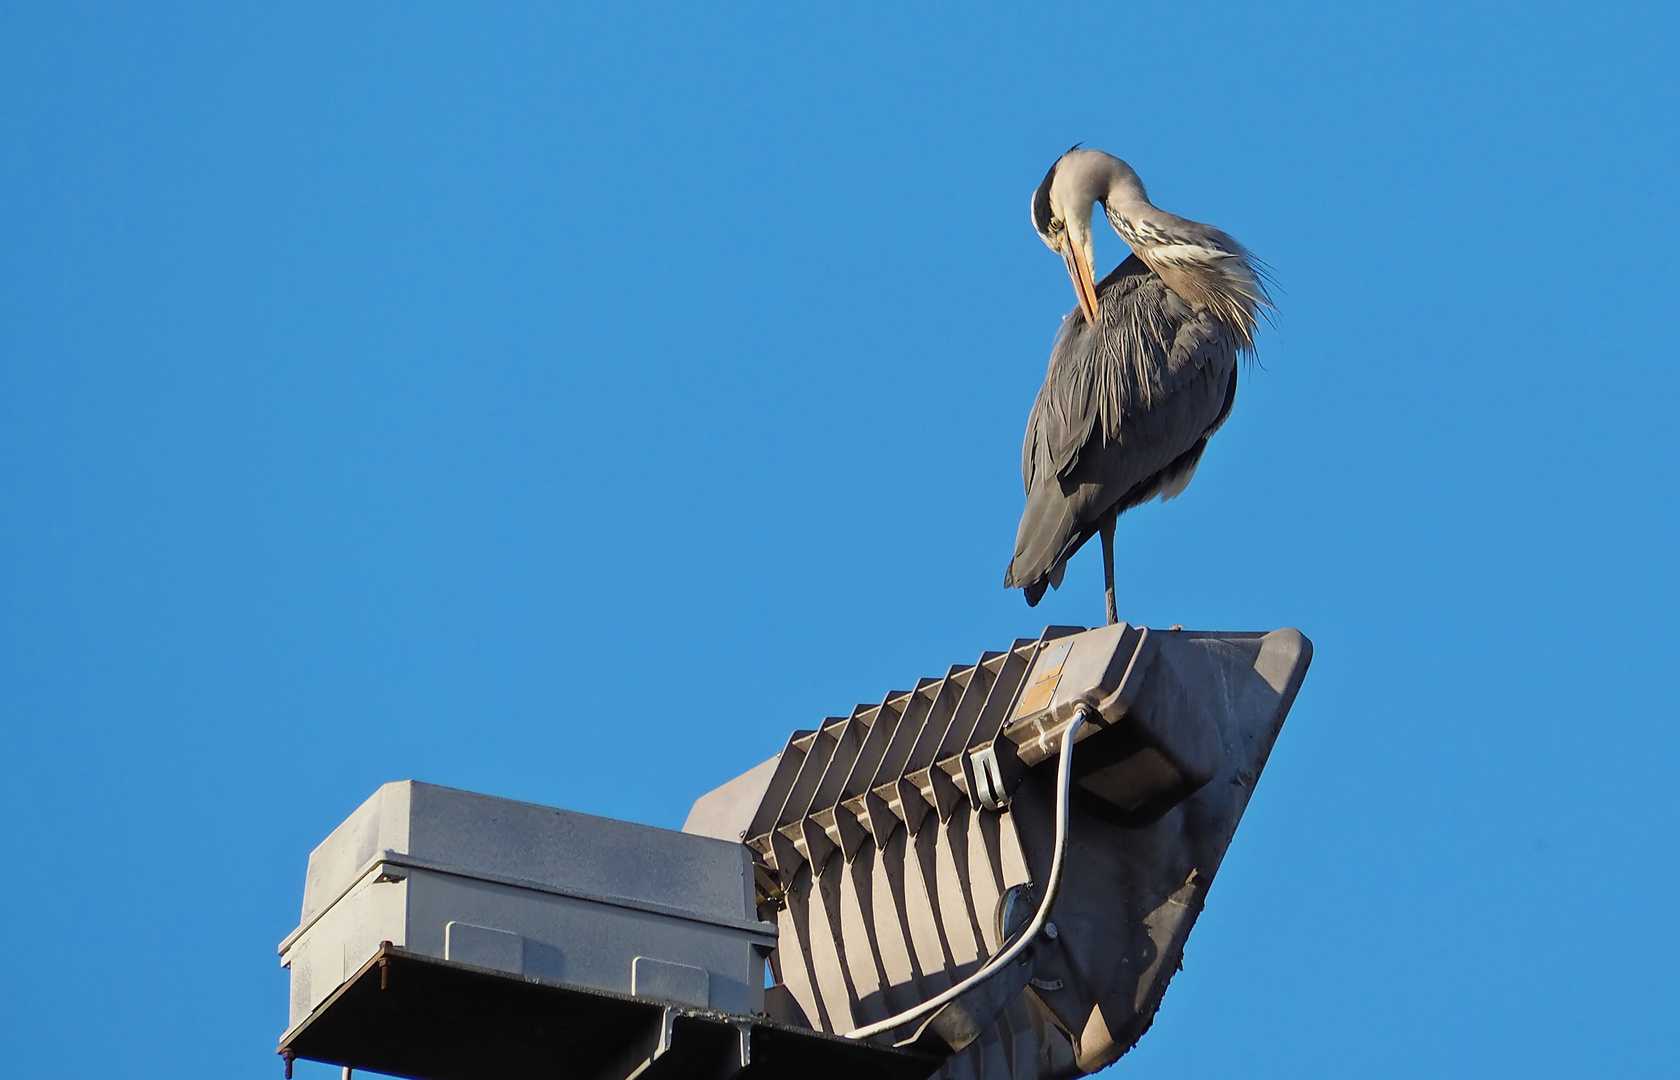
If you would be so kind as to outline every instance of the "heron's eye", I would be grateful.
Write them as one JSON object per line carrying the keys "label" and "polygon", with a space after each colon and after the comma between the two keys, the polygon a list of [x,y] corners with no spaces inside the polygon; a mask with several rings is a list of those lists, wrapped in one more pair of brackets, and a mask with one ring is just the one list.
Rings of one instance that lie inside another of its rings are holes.
{"label": "heron's eye", "polygon": [[1060,234],[1064,229],[1064,223],[1058,219],[1052,218],[1049,223],[1049,229],[1052,234]]}

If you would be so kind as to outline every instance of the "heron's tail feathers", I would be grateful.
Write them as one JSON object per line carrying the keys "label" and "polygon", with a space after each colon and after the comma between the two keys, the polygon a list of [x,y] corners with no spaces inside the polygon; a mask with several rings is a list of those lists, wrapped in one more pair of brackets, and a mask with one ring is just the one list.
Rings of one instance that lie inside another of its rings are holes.
{"label": "heron's tail feathers", "polygon": [[1005,588],[1023,588],[1028,605],[1036,605],[1049,587],[1059,588],[1065,572],[1067,560],[1091,534],[1080,527],[1070,499],[1060,498],[1041,488],[1029,494],[1028,503],[1020,524],[1015,554],[1006,572]]}
{"label": "heron's tail feathers", "polygon": [[1005,588],[1022,588],[1029,607],[1036,606],[1049,588],[1059,589],[1066,569],[1066,559],[1060,562],[1047,574],[1029,583],[1019,584],[1010,579],[1015,567],[1012,562],[1009,572],[1006,572]]}

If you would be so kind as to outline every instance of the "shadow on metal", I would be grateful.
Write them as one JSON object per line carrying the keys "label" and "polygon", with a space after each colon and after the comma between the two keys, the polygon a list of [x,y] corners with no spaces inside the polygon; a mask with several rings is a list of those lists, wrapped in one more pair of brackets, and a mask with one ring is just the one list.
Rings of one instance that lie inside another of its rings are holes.
{"label": "shadow on metal", "polygon": [[942,1055],[865,1044],[769,1021],[703,1011],[559,985],[382,947],[359,971],[297,1026],[278,1050],[288,1063],[299,1058],[421,1080],[633,1080],[708,1080],[797,1077],[807,1080],[922,1080],[941,1065]]}

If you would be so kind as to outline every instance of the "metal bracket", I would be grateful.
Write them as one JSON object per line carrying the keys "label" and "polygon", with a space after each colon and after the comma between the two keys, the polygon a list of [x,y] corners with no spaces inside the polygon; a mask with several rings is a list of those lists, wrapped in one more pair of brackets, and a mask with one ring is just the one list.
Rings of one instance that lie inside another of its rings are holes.
{"label": "metal bracket", "polygon": [[1009,796],[1004,789],[1004,780],[994,747],[986,746],[973,751],[970,755],[981,804],[984,808],[995,811],[1005,808],[1009,802]]}
{"label": "metal bracket", "polygon": [[596,1080],[633,1080],[649,1072],[659,1060],[669,1052],[673,1044],[673,1029],[678,1010],[668,1007],[661,1010],[658,1019],[646,1030],[638,1041],[612,1066],[599,1073]]}

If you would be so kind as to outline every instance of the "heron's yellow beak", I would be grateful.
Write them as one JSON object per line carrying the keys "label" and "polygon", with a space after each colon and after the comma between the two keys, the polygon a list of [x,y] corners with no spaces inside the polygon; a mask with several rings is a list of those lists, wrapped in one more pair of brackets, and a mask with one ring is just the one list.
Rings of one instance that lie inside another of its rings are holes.
{"label": "heron's yellow beak", "polygon": [[1097,323],[1098,301],[1090,258],[1083,247],[1071,235],[1064,242],[1064,258],[1078,298],[1079,304],[1088,324],[1094,328]]}

